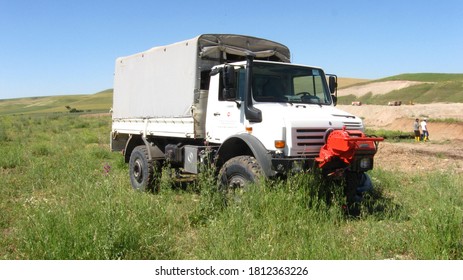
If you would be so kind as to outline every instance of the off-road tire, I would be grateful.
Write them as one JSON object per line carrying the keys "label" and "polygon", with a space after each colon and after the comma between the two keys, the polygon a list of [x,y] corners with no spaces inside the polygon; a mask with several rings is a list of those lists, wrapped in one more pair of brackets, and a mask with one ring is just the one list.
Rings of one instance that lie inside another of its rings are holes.
{"label": "off-road tire", "polygon": [[359,186],[364,175],[363,172],[353,172],[349,171],[345,173],[345,180],[344,193],[346,197],[347,206],[346,210],[347,210],[349,215],[356,216],[359,214],[359,206],[357,201],[356,200],[357,193],[357,189]]}
{"label": "off-road tire", "polygon": [[158,192],[160,184],[159,183],[160,165],[159,161],[155,161],[149,160],[149,156],[148,151],[145,145],[135,147],[130,156],[129,165],[129,173],[130,179],[132,186],[135,190],[142,191],[151,191]]}
{"label": "off-road tire", "polygon": [[263,176],[263,172],[261,167],[255,158],[251,156],[237,156],[227,161],[222,167],[219,172],[219,182],[222,190],[233,191],[239,189],[243,189],[251,183],[257,183],[262,176]]}

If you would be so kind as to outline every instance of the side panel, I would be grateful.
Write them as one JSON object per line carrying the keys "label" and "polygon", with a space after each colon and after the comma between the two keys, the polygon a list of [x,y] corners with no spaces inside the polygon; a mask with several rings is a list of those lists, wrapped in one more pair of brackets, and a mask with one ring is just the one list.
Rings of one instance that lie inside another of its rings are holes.
{"label": "side panel", "polygon": [[183,118],[161,118],[139,119],[114,119],[112,125],[112,131],[113,135],[122,134],[132,134],[150,136],[150,135],[185,138],[195,138],[194,129],[194,121],[192,117],[187,117]]}
{"label": "side panel", "polygon": [[193,105],[195,92],[199,91],[199,74],[197,70],[198,53],[197,38],[163,47],[156,47],[144,52],[117,59],[115,67],[113,109],[113,119],[124,118],[174,117],[191,116],[191,106]]}

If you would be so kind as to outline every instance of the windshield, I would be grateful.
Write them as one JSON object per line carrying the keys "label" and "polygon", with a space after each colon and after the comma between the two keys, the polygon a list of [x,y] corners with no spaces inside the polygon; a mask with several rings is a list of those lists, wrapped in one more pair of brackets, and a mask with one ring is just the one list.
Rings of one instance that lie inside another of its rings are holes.
{"label": "windshield", "polygon": [[256,61],[253,66],[253,82],[252,89],[253,99],[257,102],[284,102],[295,103],[318,104],[331,104],[331,97],[326,85],[325,75],[321,69],[311,68],[307,67],[284,64],[260,63]]}

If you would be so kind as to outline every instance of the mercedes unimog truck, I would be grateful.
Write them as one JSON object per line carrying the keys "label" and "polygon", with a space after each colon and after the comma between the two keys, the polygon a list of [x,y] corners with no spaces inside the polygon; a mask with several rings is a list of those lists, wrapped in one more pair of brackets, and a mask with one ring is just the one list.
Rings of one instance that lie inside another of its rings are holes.
{"label": "mercedes unimog truck", "polygon": [[326,176],[336,176],[348,180],[346,194],[352,200],[365,172],[373,168],[373,159],[379,139],[366,137],[361,118],[335,108],[337,79],[334,75],[327,75],[321,68],[290,63],[290,51],[285,45],[265,39],[248,36],[225,34],[204,34],[188,40],[164,46],[155,47],[146,51],[117,59],[115,69],[111,140],[111,151],[121,151],[129,168],[130,180],[133,188],[141,190],[158,190],[161,167],[167,163],[180,176],[199,174],[204,164],[213,164],[217,173],[219,185],[228,189],[240,188],[263,177],[272,178],[283,177],[293,172],[302,172],[316,169]]}

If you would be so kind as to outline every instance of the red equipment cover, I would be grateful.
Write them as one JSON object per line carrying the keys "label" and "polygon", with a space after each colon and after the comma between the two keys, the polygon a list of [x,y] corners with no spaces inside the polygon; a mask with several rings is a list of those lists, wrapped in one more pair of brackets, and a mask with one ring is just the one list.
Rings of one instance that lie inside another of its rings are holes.
{"label": "red equipment cover", "polygon": [[349,164],[351,163],[357,151],[369,151],[375,153],[376,151],[376,141],[383,141],[385,138],[373,137],[367,137],[361,130],[346,130],[345,127],[341,130],[334,130],[329,134],[325,145],[320,150],[319,156],[315,160],[319,163],[319,167],[322,168],[327,163],[331,161],[333,157],[339,157],[344,163]]}

